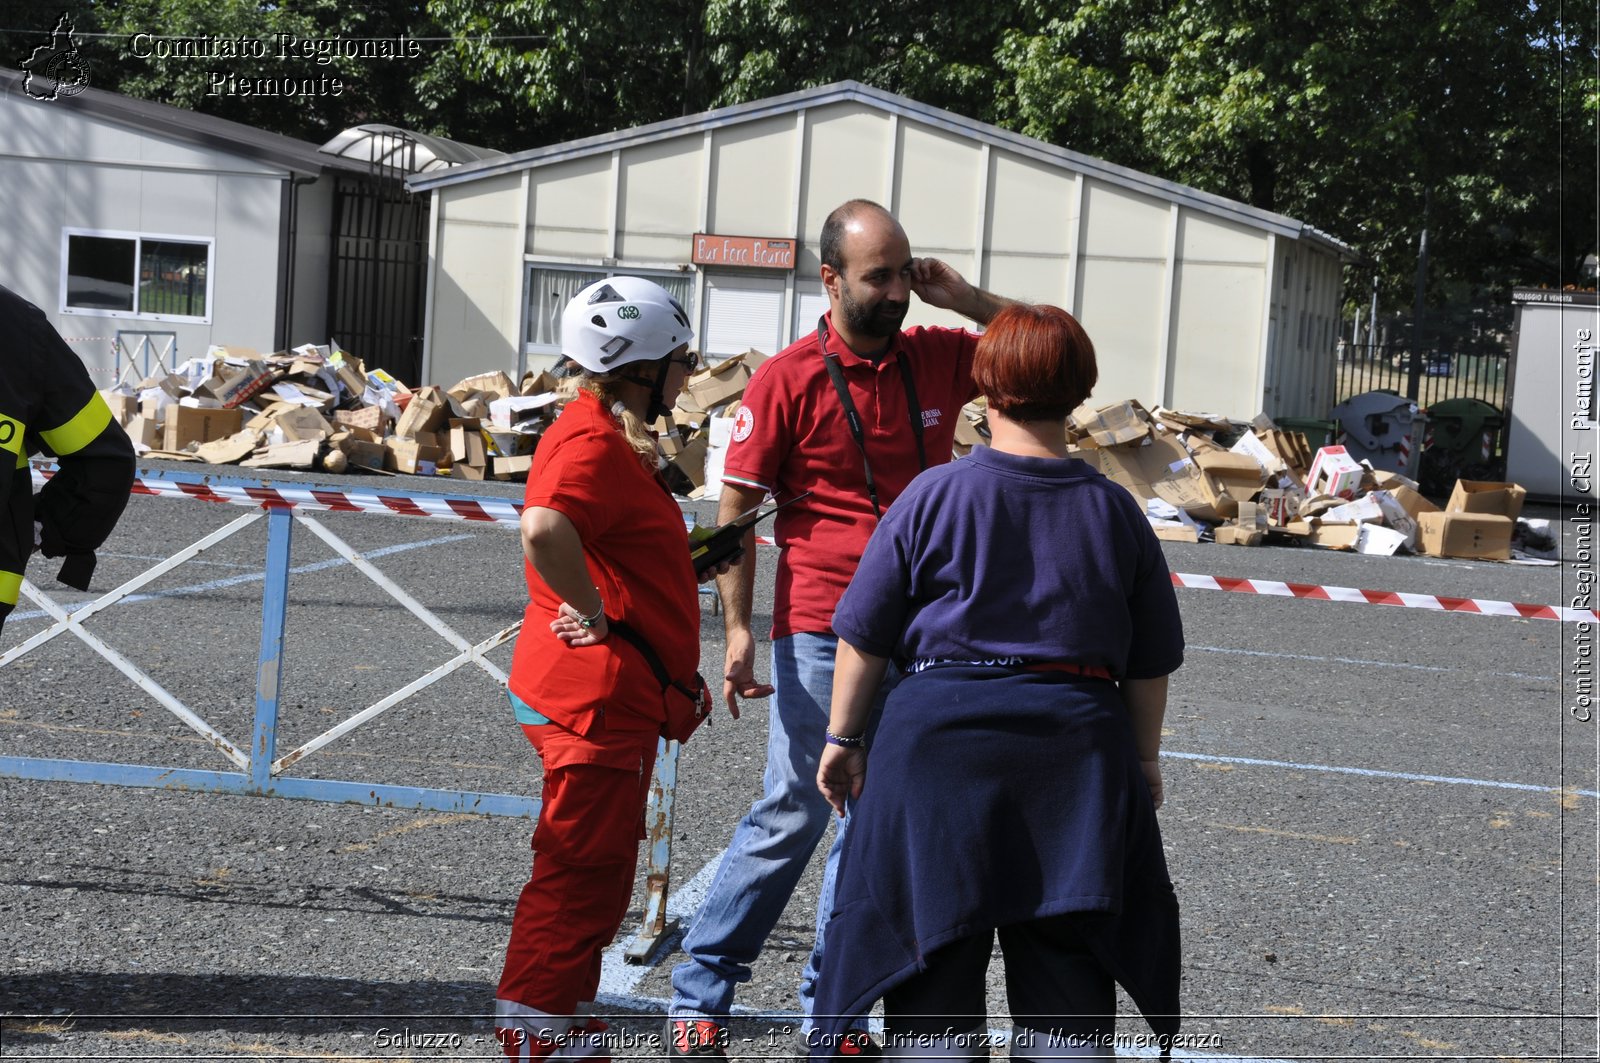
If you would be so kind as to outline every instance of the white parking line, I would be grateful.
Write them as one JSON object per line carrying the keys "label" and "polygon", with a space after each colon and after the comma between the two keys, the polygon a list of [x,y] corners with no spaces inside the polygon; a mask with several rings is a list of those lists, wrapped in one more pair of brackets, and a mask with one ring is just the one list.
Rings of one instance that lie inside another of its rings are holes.
{"label": "white parking line", "polygon": [[[657,949],[653,962],[646,964],[628,964],[623,957],[626,941],[620,939],[603,953],[601,976],[597,1001],[608,1006],[632,1006],[609,1001],[628,999],[644,999],[630,997],[633,989],[673,950],[666,944]],[[681,919],[684,931],[703,900],[722,861],[724,850],[702,867],[690,881],[678,888],[669,890],[666,908],[667,919]],[[661,1009],[665,1010],[666,1002],[662,1000]]]}
{"label": "white parking line", "polygon": [[1463,785],[1594,798],[1600,798],[1600,791],[1532,784],[1363,768],[1300,763],[1266,759],[1161,750],[1160,756],[1165,758],[1292,769],[1296,770],[1440,784]]}
{"label": "white parking line", "polygon": [[[1391,668],[1429,672],[1458,674],[1469,670],[1460,666],[1430,666],[1388,661],[1262,651],[1190,644],[1185,649],[1195,651],[1258,657]],[[1554,675],[1538,675],[1512,672],[1482,671],[1472,670],[1475,675],[1554,682]]]}

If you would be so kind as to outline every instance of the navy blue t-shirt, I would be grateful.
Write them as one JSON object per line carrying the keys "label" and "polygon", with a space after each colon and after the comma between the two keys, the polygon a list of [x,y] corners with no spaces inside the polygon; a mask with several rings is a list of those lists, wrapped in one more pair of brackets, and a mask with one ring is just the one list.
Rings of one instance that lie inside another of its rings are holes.
{"label": "navy blue t-shirt", "polygon": [[1080,460],[1026,457],[978,447],[967,458],[922,472],[883,516],[833,617],[833,631],[859,651],[908,663],[919,659],[986,660],[1011,657],[1103,667],[1115,678],[1156,678],[1181,666],[1184,642],[1176,597],[1159,543],[1134,497]]}

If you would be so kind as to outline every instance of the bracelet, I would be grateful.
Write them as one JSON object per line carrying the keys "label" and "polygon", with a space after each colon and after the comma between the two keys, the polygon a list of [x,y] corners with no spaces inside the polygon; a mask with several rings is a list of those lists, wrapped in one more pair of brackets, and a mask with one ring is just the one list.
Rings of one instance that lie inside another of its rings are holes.
{"label": "bracelet", "polygon": [[825,730],[825,743],[849,749],[865,748],[865,733],[852,736],[841,736],[834,733],[830,730]]}
{"label": "bracelet", "polygon": [[578,623],[586,630],[591,629],[601,621],[604,617],[604,604],[602,599],[596,610],[592,615],[586,616],[580,613],[577,618]]}

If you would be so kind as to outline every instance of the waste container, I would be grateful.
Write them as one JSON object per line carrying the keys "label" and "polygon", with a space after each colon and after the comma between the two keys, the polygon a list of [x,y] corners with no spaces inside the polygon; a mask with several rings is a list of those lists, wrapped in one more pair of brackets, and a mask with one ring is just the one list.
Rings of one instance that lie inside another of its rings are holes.
{"label": "waste container", "polygon": [[1308,444],[1313,452],[1325,446],[1332,445],[1337,431],[1337,424],[1332,421],[1307,418],[1285,417],[1276,417],[1272,420],[1282,430],[1299,432],[1305,436]]}
{"label": "waste container", "polygon": [[1369,461],[1374,468],[1397,472],[1412,478],[1418,475],[1421,448],[1416,445],[1422,425],[1422,415],[1414,401],[1389,391],[1377,390],[1354,396],[1334,408],[1333,413],[1341,427],[1341,442],[1354,459]]}
{"label": "waste container", "polygon": [[1499,456],[1497,444],[1506,420],[1500,408],[1482,400],[1473,398],[1455,398],[1434,403],[1427,409],[1427,426],[1417,479],[1424,495],[1447,495],[1457,479],[1498,481],[1504,478],[1503,458]]}

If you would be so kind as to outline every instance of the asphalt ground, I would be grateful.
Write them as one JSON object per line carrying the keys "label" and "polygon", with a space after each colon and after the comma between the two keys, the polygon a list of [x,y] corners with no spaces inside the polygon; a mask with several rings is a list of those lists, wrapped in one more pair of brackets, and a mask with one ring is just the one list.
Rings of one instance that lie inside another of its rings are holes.
{"label": "asphalt ground", "polygon": [[[1574,719],[1572,670],[1593,632],[1568,623],[1181,589],[1189,656],[1173,682],[1165,742],[1168,800],[1159,817],[1183,912],[1185,1055],[1260,1058],[1595,1058],[1597,982],[1597,725]],[[0,869],[0,1055],[57,1059],[492,1058],[489,1018],[512,906],[527,872],[529,823],[505,818],[6,778]],[[260,520],[87,624],[236,743],[250,741],[266,524]],[[296,525],[278,751],[290,749],[450,657],[447,645],[303,527]],[[69,634],[0,669],[0,754],[231,770],[217,751]],[[296,765],[293,775],[536,795],[540,772],[494,681],[468,668],[412,697]],[[467,638],[482,639],[519,618],[523,597],[514,531],[480,524],[382,515],[312,514]],[[1164,544],[1173,571],[1561,605],[1576,591],[1577,545],[1569,522],[1560,567],[1364,556],[1305,548]],[[738,722],[719,714],[682,752],[672,854],[675,911],[690,912],[737,820],[760,791],[766,706],[753,701]],[[735,1057],[795,1056],[794,986],[810,945],[820,852],[738,999]],[[107,590],[249,510],[188,500],[137,497],[102,556],[95,589]],[[661,1009],[679,953],[670,941],[646,967],[608,961],[602,995],[622,1057],[660,1056]],[[520,485],[351,476],[318,479],[351,488],[519,496]],[[24,600],[0,640],[11,647],[49,624]],[[704,663],[714,673],[722,660],[721,624],[703,598]],[[768,624],[774,551],[761,549],[756,625]],[[60,602],[83,601],[36,558],[30,576]],[[993,1026],[1007,1025],[999,959],[990,970]],[[1145,1028],[1132,1013],[1118,1027],[1132,1038]],[[624,934],[642,914],[642,881]],[[491,656],[509,669],[509,645]]]}

